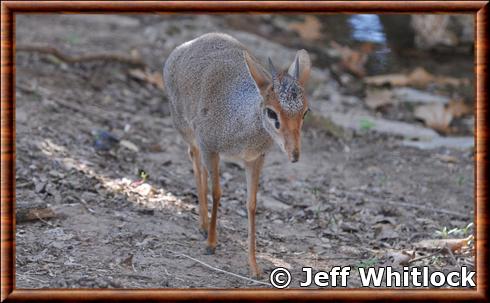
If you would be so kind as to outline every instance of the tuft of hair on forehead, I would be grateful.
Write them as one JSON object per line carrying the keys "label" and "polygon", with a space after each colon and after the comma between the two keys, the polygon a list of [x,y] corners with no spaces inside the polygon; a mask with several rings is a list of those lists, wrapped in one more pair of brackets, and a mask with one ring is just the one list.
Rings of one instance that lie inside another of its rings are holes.
{"label": "tuft of hair on forehead", "polygon": [[278,77],[278,85],[274,85],[274,90],[278,98],[280,104],[285,113],[291,116],[295,115],[300,112],[303,108],[304,104],[303,103],[303,90],[301,86],[298,81],[291,76],[287,72],[283,72]]}

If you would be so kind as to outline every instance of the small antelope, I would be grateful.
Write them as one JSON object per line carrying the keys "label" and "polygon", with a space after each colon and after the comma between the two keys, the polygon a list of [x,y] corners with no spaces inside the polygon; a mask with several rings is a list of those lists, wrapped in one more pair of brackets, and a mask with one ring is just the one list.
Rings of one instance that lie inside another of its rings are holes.
{"label": "small antelope", "polygon": [[[275,141],[292,162],[297,162],[300,156],[301,142],[301,130],[304,117],[309,110],[304,90],[305,84],[309,77],[311,65],[308,53],[304,50],[298,51],[295,58],[288,71],[277,72],[269,58],[269,72],[259,63],[241,43],[231,36],[220,33],[209,33],[181,45],[170,54],[164,66],[165,89],[169,98],[173,123],[189,146],[188,152],[193,164],[193,169],[198,193],[200,230],[207,239],[207,254],[213,254],[217,245],[217,214],[221,196],[219,166],[220,155],[243,160],[246,172],[248,223],[248,258],[252,276],[259,277],[260,271],[256,261],[255,224],[256,200],[259,178],[265,155]],[[207,195],[208,189],[208,172],[212,183],[212,197],[213,203],[210,221],[208,221]]]}

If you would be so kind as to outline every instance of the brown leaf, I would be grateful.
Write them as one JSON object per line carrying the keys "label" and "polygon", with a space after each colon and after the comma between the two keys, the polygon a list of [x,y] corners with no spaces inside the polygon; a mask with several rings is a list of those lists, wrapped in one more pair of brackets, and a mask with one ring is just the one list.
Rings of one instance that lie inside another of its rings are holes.
{"label": "brown leaf", "polygon": [[367,106],[372,109],[376,109],[384,106],[393,104],[394,102],[392,91],[387,89],[368,89],[367,91],[367,95],[365,101]]}
{"label": "brown leaf", "polygon": [[369,42],[364,42],[360,47],[360,51],[363,53],[368,54],[372,53],[375,49],[375,45],[374,44]]}
{"label": "brown leaf", "polygon": [[445,106],[441,104],[430,104],[428,105],[423,105],[416,108],[414,112],[415,117],[422,120],[428,126],[438,131],[445,133],[451,132],[449,126],[452,120],[453,116],[451,112],[447,110]]}
{"label": "brown leaf", "polygon": [[316,16],[306,16],[303,22],[296,22],[289,24],[288,29],[292,30],[298,33],[302,39],[309,41],[314,41],[318,40],[321,36],[321,24]]}
{"label": "brown leaf", "polygon": [[407,251],[394,251],[386,254],[385,256],[389,258],[391,265],[395,265],[396,266],[400,265],[404,266],[409,264],[409,261],[415,258],[415,251],[411,251],[413,252],[411,253]]}
{"label": "brown leaf", "polygon": [[414,244],[418,248],[426,249],[431,250],[436,250],[441,249],[446,247],[452,251],[450,252],[455,252],[460,250],[468,245],[473,238],[472,234],[466,238],[462,239],[437,239],[423,240]]}
{"label": "brown leaf", "polygon": [[366,73],[364,66],[367,61],[367,55],[356,51],[354,51],[346,57],[343,57],[341,62],[344,67],[355,75],[359,77],[364,77]]}
{"label": "brown leaf", "polygon": [[58,217],[57,216],[57,215],[54,211],[54,210],[48,207],[44,207],[46,208],[40,208],[22,209],[18,209],[16,213],[16,219],[17,223],[22,223],[32,221],[49,219]]}
{"label": "brown leaf", "polygon": [[448,155],[438,154],[434,156],[436,157],[435,158],[444,162],[453,163],[457,163],[459,161],[458,158]]}
{"label": "brown leaf", "polygon": [[430,73],[422,67],[417,67],[410,73],[408,75],[399,73],[395,74],[390,74],[367,77],[364,80],[366,84],[380,86],[385,84],[389,84],[393,86],[415,86],[424,87],[432,83],[435,83],[443,85],[453,85],[451,86],[468,85],[470,80],[441,76],[436,76]]}
{"label": "brown leaf", "polygon": [[384,74],[386,75],[382,75],[372,76],[364,78],[364,82],[367,84],[377,86],[381,86],[387,84],[389,84],[393,86],[406,86],[409,84],[409,80],[407,75],[401,74]]}
{"label": "brown leaf", "polygon": [[463,116],[472,112],[472,109],[461,100],[454,100],[449,103],[447,110],[456,118],[462,117]]}
{"label": "brown leaf", "polygon": [[162,90],[164,90],[164,83],[162,75],[160,72],[152,72],[146,71],[139,69],[133,69],[129,71],[129,74],[133,77],[139,80],[145,81],[153,85]]}
{"label": "brown leaf", "polygon": [[435,80],[435,78],[432,74],[428,73],[425,69],[421,67],[416,67],[409,75],[407,80],[408,80],[409,85],[418,86],[426,86]]}
{"label": "brown leaf", "polygon": [[134,270],[133,257],[135,256],[131,254],[125,259],[120,262],[121,265]]}
{"label": "brown leaf", "polygon": [[387,239],[395,239],[399,237],[399,233],[395,230],[395,226],[393,224],[387,223],[378,223],[380,224],[376,224],[373,226],[375,230],[375,237],[380,240]]}
{"label": "brown leaf", "polygon": [[470,82],[469,79],[463,78],[457,78],[449,77],[440,76],[436,77],[435,81],[440,84],[455,86],[464,85],[469,85]]}
{"label": "brown leaf", "polygon": [[135,58],[136,59],[140,59],[141,57],[141,56],[140,52],[136,49],[132,49],[130,53],[131,57]]}
{"label": "brown leaf", "polygon": [[364,77],[365,73],[365,65],[368,59],[369,54],[374,50],[374,46],[372,44],[368,43],[361,45],[360,50],[355,50],[350,48],[346,46],[342,46],[335,42],[336,41],[331,41],[331,46],[335,49],[340,53],[341,61],[341,65],[347,70],[353,74],[359,77]]}

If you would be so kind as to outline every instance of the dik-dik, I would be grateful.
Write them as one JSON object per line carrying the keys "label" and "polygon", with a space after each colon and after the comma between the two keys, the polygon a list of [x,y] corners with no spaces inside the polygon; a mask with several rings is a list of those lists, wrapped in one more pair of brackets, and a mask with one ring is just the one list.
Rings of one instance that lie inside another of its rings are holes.
{"label": "dik-dik", "polygon": [[[245,46],[231,36],[220,33],[209,33],[181,45],[170,54],[164,66],[164,75],[165,89],[169,97],[172,118],[175,126],[189,146],[188,152],[193,164],[193,169],[198,193],[200,230],[207,239],[206,253],[213,254],[217,244],[217,215],[221,197],[219,163],[220,155],[242,160],[246,171],[248,222],[248,258],[252,276],[259,277],[260,273],[256,260],[255,226],[256,196],[258,189],[259,178],[265,155],[275,141],[292,162],[297,162],[300,156],[301,144],[301,130],[304,117],[309,110],[304,88],[305,84],[309,77],[311,65],[308,53],[304,50],[298,51],[289,69],[283,72],[277,72],[269,57],[269,69],[264,68]],[[210,221],[208,220],[207,194],[208,190],[208,173],[211,179],[213,204]]]}

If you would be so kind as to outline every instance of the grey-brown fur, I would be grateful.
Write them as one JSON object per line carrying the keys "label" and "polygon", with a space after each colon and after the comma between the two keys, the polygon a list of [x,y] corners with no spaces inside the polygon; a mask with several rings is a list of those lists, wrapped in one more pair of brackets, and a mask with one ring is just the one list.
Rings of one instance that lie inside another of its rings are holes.
{"label": "grey-brown fur", "polygon": [[[189,144],[197,146],[201,149],[206,164],[206,153],[218,152],[225,155],[242,158],[253,158],[265,153],[273,143],[271,136],[264,127],[260,112],[264,111],[261,106],[262,98],[255,82],[251,76],[244,58],[245,46],[229,35],[218,33],[209,33],[183,44],[175,49],[167,59],[164,68],[165,89],[170,100],[171,112],[175,126]],[[278,83],[280,87],[273,87],[285,112],[295,115],[302,107],[302,97],[303,91],[296,79],[285,72]],[[270,75],[265,69],[261,67],[265,74]]]}
{"label": "grey-brown fur", "polygon": [[262,125],[260,112],[261,96],[248,70],[243,53],[247,49],[231,36],[217,33],[210,33],[202,36],[178,47],[171,53],[165,64],[164,70],[165,88],[169,97],[174,124],[187,142],[199,146],[203,154],[207,152],[218,152],[226,155],[242,157],[246,154],[257,156],[265,152],[272,144],[271,138]]}
{"label": "grey-brown fur", "polygon": [[281,106],[285,112],[291,116],[296,114],[303,109],[303,90],[296,79],[288,74],[285,74],[282,78],[278,88],[274,88],[275,93],[278,95]]}
{"label": "grey-brown fur", "polygon": [[[171,112],[175,126],[189,145],[189,155],[192,161],[199,202],[199,219],[200,229],[207,238],[207,253],[214,253],[217,243],[217,217],[221,194],[219,175],[219,163],[220,155],[232,156],[244,160],[247,184],[247,193],[249,265],[253,276],[260,276],[260,270],[256,262],[255,225],[256,197],[260,174],[263,164],[265,154],[273,142],[277,142],[292,162],[298,161],[300,146],[300,129],[307,102],[303,100],[301,84],[305,83],[310,71],[310,61],[306,50],[298,51],[295,62],[286,73],[278,74],[270,61],[270,74],[257,62],[240,42],[228,35],[217,33],[210,33],[178,46],[171,54],[164,65],[164,75],[165,89],[169,97]],[[207,205],[208,171],[211,182],[213,205],[209,222]]]}

